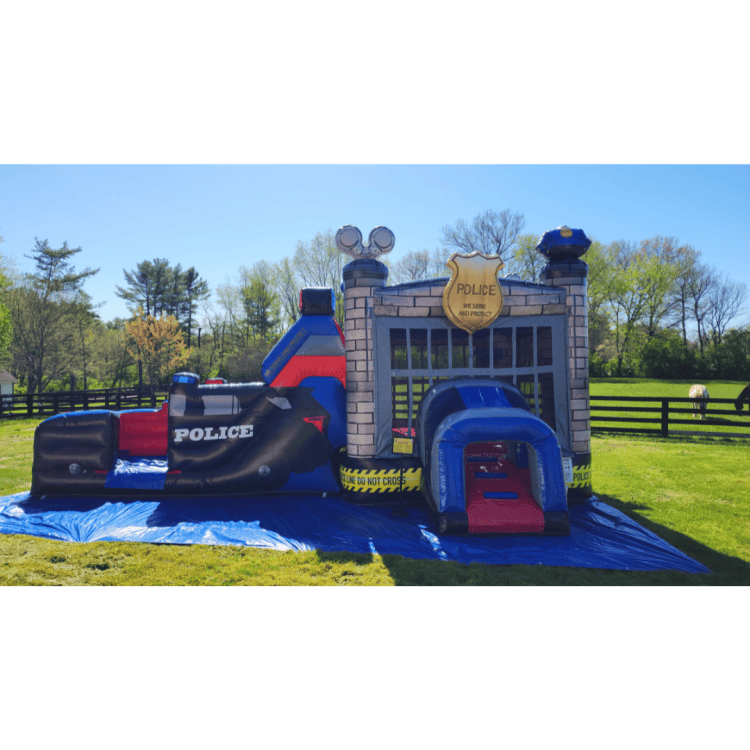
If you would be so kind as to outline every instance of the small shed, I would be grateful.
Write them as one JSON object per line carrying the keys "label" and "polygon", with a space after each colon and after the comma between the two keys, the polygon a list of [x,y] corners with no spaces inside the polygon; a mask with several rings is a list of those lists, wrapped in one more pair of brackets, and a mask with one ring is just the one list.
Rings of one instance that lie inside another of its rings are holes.
{"label": "small shed", "polygon": [[0,368],[0,398],[7,396],[12,396],[14,393],[14,389],[17,379],[10,373],[6,370]]}

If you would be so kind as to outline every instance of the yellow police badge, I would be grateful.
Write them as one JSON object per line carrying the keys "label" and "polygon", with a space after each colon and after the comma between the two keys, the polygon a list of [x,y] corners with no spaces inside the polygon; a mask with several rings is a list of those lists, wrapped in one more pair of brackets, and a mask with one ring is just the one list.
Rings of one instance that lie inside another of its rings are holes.
{"label": "yellow police badge", "polygon": [[446,267],[451,268],[452,276],[443,293],[443,308],[449,320],[458,327],[470,333],[489,325],[499,316],[503,306],[503,298],[497,275],[505,265],[498,255],[486,255],[477,251],[467,255],[454,253],[446,263]]}

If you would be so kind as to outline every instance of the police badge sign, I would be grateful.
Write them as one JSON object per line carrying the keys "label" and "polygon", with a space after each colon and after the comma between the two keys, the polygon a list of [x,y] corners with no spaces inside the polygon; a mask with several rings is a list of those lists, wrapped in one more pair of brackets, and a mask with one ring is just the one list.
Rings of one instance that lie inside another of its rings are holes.
{"label": "police badge sign", "polygon": [[446,267],[451,268],[452,276],[443,293],[443,308],[449,320],[458,327],[470,333],[489,325],[499,316],[503,306],[503,299],[497,273],[505,266],[498,255],[487,256],[477,251],[467,255],[453,254],[446,263]]}

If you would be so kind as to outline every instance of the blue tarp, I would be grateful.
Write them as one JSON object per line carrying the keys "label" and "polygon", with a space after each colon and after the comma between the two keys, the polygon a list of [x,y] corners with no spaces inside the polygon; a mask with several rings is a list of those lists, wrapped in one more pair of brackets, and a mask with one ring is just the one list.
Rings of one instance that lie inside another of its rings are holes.
{"label": "blue tarp", "polygon": [[424,510],[409,507],[408,518],[395,518],[388,508],[365,508],[352,505],[339,498],[308,495],[279,495],[263,497],[167,498],[156,500],[80,497],[32,499],[26,492],[0,498],[0,533],[29,535],[74,542],[121,541],[180,544],[240,545],[281,550],[398,554],[409,558],[508,565],[525,564],[627,570],[673,570],[707,574],[711,571],[613,508],[596,500],[570,507],[571,536],[436,536],[430,515]]}

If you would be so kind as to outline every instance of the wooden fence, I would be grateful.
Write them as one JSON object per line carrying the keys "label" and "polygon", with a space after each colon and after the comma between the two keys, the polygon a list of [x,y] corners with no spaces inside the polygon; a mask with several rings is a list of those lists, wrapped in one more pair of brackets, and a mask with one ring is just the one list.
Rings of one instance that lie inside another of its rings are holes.
{"label": "wooden fence", "polygon": [[[750,438],[750,413],[745,404],[743,412],[736,412],[734,399],[708,399],[704,418],[700,420],[695,417],[693,408],[694,400],[689,398],[631,397],[609,396],[590,396],[591,430],[593,434],[606,432],[653,435],[678,438],[687,436],[737,438]],[[656,425],[653,427],[614,427],[611,423],[627,423],[642,425]],[[671,429],[671,425],[691,425],[693,430]],[[627,405],[615,405],[611,402],[622,402]],[[603,401],[610,405],[598,405]],[[643,413],[647,416],[636,416]]]}
{"label": "wooden fence", "polygon": [[0,397],[0,418],[15,417],[43,417],[60,413],[96,409],[117,410],[139,408],[157,408],[168,398],[169,386],[164,385],[123,388],[113,388],[79,391],[63,391],[27,394],[4,395]]}
{"label": "wooden fence", "polygon": [[[591,432],[595,434],[604,432],[655,435],[663,437],[699,436],[750,439],[750,411],[736,412],[734,399],[709,399],[703,420],[694,418],[693,399],[680,398],[605,396],[590,396]],[[43,417],[65,412],[99,409],[117,410],[139,408],[158,408],[168,397],[169,385],[125,387],[80,391],[62,391],[37,394],[0,395],[0,418],[17,417]],[[672,429],[672,425],[690,425],[692,430]],[[614,426],[625,423],[633,426]]]}

